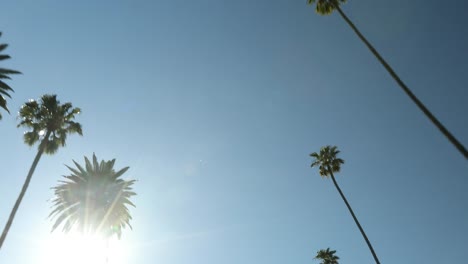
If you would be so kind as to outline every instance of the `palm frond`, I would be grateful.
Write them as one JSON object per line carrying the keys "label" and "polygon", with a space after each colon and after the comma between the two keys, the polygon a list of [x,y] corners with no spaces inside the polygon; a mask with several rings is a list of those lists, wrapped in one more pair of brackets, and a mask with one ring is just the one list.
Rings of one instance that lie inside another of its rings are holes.
{"label": "palm frond", "polygon": [[0,52],[1,52],[7,48],[8,46],[8,44],[0,44]]}
{"label": "palm frond", "polygon": [[[0,80],[0,89],[2,94],[7,96],[7,97],[11,98],[10,94],[6,91],[14,91],[9,85],[4,82]],[[4,77],[3,79],[5,79]]]}
{"label": "palm frond", "polygon": [[0,68],[0,73],[5,75],[8,74],[20,74],[21,72],[14,70],[2,68]]}
{"label": "palm frond", "polygon": [[[20,74],[21,72],[14,70],[4,68],[0,68],[0,106],[2,108],[9,113],[9,110],[7,106],[7,101],[5,97],[11,98],[9,92],[14,92],[14,91],[9,85],[2,81],[1,80],[2,79],[11,79],[9,75],[16,74]],[[9,55],[5,54],[0,54],[0,61],[7,60],[11,58]],[[7,44],[0,44],[0,52],[3,52],[8,46]],[[0,113],[0,118],[1,120],[2,116]],[[0,31],[0,35],[1,37],[1,33]]]}

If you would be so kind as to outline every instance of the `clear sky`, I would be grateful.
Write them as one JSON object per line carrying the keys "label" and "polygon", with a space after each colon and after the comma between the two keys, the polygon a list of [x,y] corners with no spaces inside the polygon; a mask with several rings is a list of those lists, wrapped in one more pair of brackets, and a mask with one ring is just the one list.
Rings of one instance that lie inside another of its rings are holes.
{"label": "clear sky", "polygon": [[[50,188],[68,171],[65,165],[96,153],[99,159],[117,159],[116,168],[131,166],[125,178],[137,179],[133,231],[125,230],[122,240],[127,256],[118,263],[163,264],[205,263],[311,264],[317,250],[329,247],[336,249],[343,263],[373,263],[373,259],[331,180],[320,178],[308,155],[326,145],[338,145],[346,162],[337,178],[374,246],[382,263],[414,264],[465,263],[468,246],[468,163],[409,100],[337,14],[321,18],[305,0],[176,1],[172,0],[134,1],[18,1],[4,1],[0,18],[1,42],[11,44],[5,52],[13,57],[0,65],[24,72],[8,83],[16,90],[8,104],[13,113],[0,120],[0,134],[2,138],[0,224],[2,229],[37,151],[22,143],[22,129],[16,129],[16,112],[24,101],[54,92],[62,102],[71,102],[83,110],[77,121],[83,124],[84,136],[70,136],[66,147],[53,156],[43,156],[0,255],[0,263],[52,263],[49,246],[51,222],[47,217],[53,192]],[[445,4],[438,1],[361,1],[348,1],[342,8],[422,100],[464,144],[468,147],[468,4],[461,0]]]}

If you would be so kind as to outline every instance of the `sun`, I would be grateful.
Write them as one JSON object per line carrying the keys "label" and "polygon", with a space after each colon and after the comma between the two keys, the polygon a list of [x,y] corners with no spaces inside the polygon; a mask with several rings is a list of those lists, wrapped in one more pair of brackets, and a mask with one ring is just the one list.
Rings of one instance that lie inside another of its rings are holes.
{"label": "sun", "polygon": [[66,234],[61,233],[57,234],[51,234],[49,238],[45,241],[43,241],[41,253],[41,259],[38,263],[51,264],[61,264],[65,263],[70,264],[101,264],[105,263],[114,264],[120,264],[127,263],[127,259],[128,249],[121,240],[114,238],[107,240],[95,235],[84,235],[77,232]]}

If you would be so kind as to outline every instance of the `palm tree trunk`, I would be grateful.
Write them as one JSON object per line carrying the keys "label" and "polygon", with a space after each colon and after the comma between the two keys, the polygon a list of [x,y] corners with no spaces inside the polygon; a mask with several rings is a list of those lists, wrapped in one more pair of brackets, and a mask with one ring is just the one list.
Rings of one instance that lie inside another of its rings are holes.
{"label": "palm tree trunk", "polygon": [[403,90],[418,107],[426,116],[442,133],[458,150],[467,160],[468,158],[468,151],[445,127],[426,107],[413,93],[405,84],[394,71],[391,66],[387,63],[377,51],[361,33],[357,28],[341,9],[338,4],[334,6],[338,12],[356,34],[364,43],[367,47],[384,67],[387,71]]}
{"label": "palm tree trunk", "polygon": [[20,193],[18,197],[10,214],[7,222],[0,238],[0,249],[1,249],[14,219],[15,215],[18,210],[24,196],[27,190],[31,180],[33,174],[42,155],[44,151],[45,145],[50,135],[50,132],[47,132],[44,138],[41,142],[39,149],[31,166],[26,179],[23,185]]}
{"label": "palm tree trunk", "polygon": [[343,193],[340,188],[331,170],[329,170],[332,180],[342,199],[346,205],[355,222],[359,229],[369,248],[373,256],[376,263],[380,264],[380,262],[368,238],[366,234],[360,224],[351,207]]}

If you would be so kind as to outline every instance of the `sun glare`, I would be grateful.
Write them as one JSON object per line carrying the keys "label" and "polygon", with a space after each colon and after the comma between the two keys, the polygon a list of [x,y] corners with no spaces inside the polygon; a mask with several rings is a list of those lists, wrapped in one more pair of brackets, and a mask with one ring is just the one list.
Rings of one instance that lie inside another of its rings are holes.
{"label": "sun glare", "polygon": [[126,263],[126,256],[127,252],[126,248],[120,240],[113,238],[108,241],[98,236],[84,235],[77,233],[72,233],[68,234],[52,234],[49,239],[43,245],[44,247],[41,253],[42,257],[40,264],[61,264],[65,263],[70,264],[102,264],[106,263],[113,264],[121,264]]}

